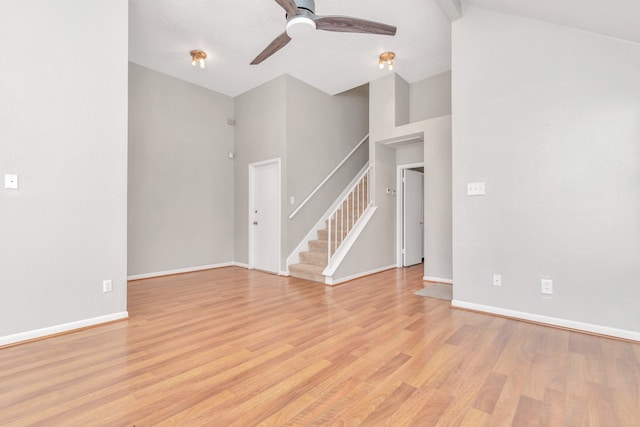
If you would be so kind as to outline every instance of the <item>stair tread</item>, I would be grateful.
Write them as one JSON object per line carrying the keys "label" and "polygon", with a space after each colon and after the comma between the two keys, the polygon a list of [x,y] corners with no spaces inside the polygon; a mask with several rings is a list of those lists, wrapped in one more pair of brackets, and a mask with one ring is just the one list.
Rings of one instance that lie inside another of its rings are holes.
{"label": "stair tread", "polygon": [[299,254],[301,264],[310,264],[325,267],[328,262],[328,255],[326,250],[322,251],[318,250],[316,251],[310,250],[312,251],[304,251]]}

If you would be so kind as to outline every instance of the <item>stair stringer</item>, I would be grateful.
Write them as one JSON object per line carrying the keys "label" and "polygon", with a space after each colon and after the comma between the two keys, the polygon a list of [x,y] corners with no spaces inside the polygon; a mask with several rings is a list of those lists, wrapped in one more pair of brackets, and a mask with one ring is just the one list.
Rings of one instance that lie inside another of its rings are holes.
{"label": "stair stringer", "polygon": [[325,277],[325,285],[334,285],[333,280],[333,275],[340,265],[348,253],[351,248],[365,228],[368,223],[378,208],[374,205],[369,205],[360,216],[349,233],[345,237],[342,241],[340,246],[330,259],[329,263],[322,273]]}
{"label": "stair stringer", "polygon": [[342,200],[351,190],[367,171],[369,167],[369,162],[367,162],[361,170],[356,175],[339,196],[335,200],[332,204],[323,214],[316,223],[305,236],[287,258],[286,264],[287,268],[286,272],[289,276],[289,265],[300,263],[300,258],[299,253],[309,249],[308,241],[316,239],[317,231],[325,228],[325,223],[331,214],[340,204]]}

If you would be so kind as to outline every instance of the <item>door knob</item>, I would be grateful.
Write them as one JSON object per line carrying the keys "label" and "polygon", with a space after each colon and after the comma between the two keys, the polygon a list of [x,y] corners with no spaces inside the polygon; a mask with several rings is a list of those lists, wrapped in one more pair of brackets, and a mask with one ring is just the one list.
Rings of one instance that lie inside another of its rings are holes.
{"label": "door knob", "polygon": [[253,221],[253,225],[258,225],[258,222],[257,221]]}

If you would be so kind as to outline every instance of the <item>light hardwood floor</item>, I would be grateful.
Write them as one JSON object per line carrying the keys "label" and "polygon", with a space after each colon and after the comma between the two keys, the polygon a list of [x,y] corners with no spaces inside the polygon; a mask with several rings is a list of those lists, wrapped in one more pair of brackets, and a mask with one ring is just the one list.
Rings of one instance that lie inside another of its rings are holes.
{"label": "light hardwood floor", "polygon": [[0,426],[309,426],[313,425],[430,426],[640,426],[640,345],[453,309],[448,302],[412,295],[422,287],[422,266],[384,272],[332,288],[304,280],[279,277],[234,267],[132,282],[129,286],[129,320],[0,350]]}

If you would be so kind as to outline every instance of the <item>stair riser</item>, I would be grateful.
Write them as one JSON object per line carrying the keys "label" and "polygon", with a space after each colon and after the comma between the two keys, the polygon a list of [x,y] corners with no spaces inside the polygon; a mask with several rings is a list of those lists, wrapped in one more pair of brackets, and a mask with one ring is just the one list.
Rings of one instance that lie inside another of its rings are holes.
{"label": "stair riser", "polygon": [[324,276],[321,273],[323,269],[315,267],[314,268],[310,268],[307,266],[300,264],[295,264],[290,266],[289,267],[290,276],[313,281],[319,282],[324,284],[325,280]]}
{"label": "stair riser", "polygon": [[324,267],[328,264],[327,257],[327,253],[318,251],[312,251],[308,252],[300,252],[300,260],[302,264],[309,264]]}
{"label": "stair riser", "polygon": [[349,231],[353,228],[353,224],[348,224],[344,223],[346,224],[340,224],[338,225],[332,224],[331,229],[331,233],[332,237],[338,236],[339,237],[342,233],[342,237],[344,237],[347,233]]}
{"label": "stair riser", "polygon": [[[318,240],[322,240],[327,241],[328,239],[328,232],[325,228],[325,230],[318,230],[317,234],[318,238]],[[339,230],[337,233],[337,240],[340,241],[346,236],[346,232],[339,233],[341,232]],[[332,230],[332,242],[336,237],[336,230]]]}
{"label": "stair riser", "polygon": [[[339,213],[337,213],[336,216],[332,217],[332,220],[335,224],[336,220],[338,223],[341,222],[350,223],[352,224],[356,222],[362,215],[362,213],[355,215],[347,214],[349,215],[342,215]],[[326,221],[325,219],[325,224],[327,224],[329,220],[328,218]]]}
{"label": "stair riser", "polygon": [[326,240],[313,240],[309,241],[309,250],[312,251],[319,251],[326,252],[327,250],[328,245],[328,241]]}
{"label": "stair riser", "polygon": [[291,273],[291,276],[294,277],[303,279],[316,282],[320,282],[320,283],[324,284],[324,279],[326,278],[322,275],[319,275],[303,273]]}

